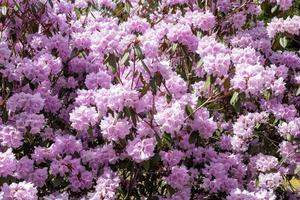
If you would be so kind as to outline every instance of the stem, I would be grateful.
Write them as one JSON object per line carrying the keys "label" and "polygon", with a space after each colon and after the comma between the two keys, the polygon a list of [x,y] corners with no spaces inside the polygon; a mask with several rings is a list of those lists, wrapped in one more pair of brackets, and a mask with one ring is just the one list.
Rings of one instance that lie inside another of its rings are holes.
{"label": "stem", "polygon": [[226,94],[222,95],[224,96],[220,96],[219,97],[220,93],[218,94],[208,98],[206,101],[199,106],[189,115],[184,119],[184,122],[186,122],[186,120],[187,120],[192,116],[200,109],[204,106],[209,103],[211,103],[220,99],[228,95]]}
{"label": "stem", "polygon": [[133,69],[132,77],[131,86],[131,90],[133,88],[133,84],[135,75],[135,70],[136,66],[135,68],[136,54],[134,50],[134,56]]}

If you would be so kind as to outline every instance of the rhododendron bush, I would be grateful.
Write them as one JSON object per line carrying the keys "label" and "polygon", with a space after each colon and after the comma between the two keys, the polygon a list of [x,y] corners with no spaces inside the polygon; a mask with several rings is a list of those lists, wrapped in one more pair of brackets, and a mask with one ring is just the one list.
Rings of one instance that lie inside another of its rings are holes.
{"label": "rhododendron bush", "polygon": [[298,182],[300,175],[300,18],[300,0],[267,0],[263,1],[243,0],[45,0],[0,0],[0,170],[0,199],[7,200],[77,200],[147,199],[152,200],[251,200],[300,199]]}

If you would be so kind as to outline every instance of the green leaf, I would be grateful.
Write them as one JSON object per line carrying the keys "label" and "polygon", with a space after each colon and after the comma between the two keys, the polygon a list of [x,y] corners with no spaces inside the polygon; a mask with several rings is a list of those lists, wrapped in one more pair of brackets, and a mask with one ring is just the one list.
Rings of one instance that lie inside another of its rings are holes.
{"label": "green leaf", "polygon": [[163,82],[163,78],[162,75],[158,72],[157,71],[154,75],[154,78],[157,86],[161,86],[162,80]]}
{"label": "green leaf", "polygon": [[282,36],[279,40],[280,45],[284,48],[286,48],[286,47],[288,43],[288,41],[286,37],[284,36],[283,38]]}
{"label": "green leaf", "polygon": [[160,159],[160,155],[157,153],[149,160],[150,164],[150,170],[152,170],[158,166],[159,166]]}
{"label": "green leaf", "polygon": [[272,14],[276,12],[278,8],[278,5],[274,5],[276,6],[272,7],[271,12]]}
{"label": "green leaf", "polygon": [[176,193],[176,190],[174,188],[170,187],[168,187],[167,190],[167,192],[170,196]]}
{"label": "green leaf", "polygon": [[259,187],[259,179],[257,178],[255,182],[255,186],[258,187]]}
{"label": "green leaf", "polygon": [[149,90],[150,86],[150,84],[145,84],[141,90],[140,93],[140,98],[144,96]]}
{"label": "green leaf", "polygon": [[14,11],[16,11],[20,10],[19,6],[16,4],[14,7]]}
{"label": "green leaf", "polygon": [[131,112],[129,107],[124,107],[123,112],[124,110],[125,116],[129,118],[131,116]]}
{"label": "green leaf", "polygon": [[178,44],[176,43],[174,44],[173,44],[171,48],[172,52],[175,52],[178,46]]}
{"label": "green leaf", "polygon": [[151,74],[151,73],[149,69],[143,60],[141,60],[143,67],[149,74],[150,76]]}
{"label": "green leaf", "polygon": [[89,127],[87,131],[90,137],[94,136],[93,135],[93,128],[91,127]]}
{"label": "green leaf", "polygon": [[201,58],[197,63],[196,68],[202,67],[204,62],[203,61]]}
{"label": "green leaf", "polygon": [[134,125],[135,127],[137,124],[137,122],[135,110],[130,107],[128,108],[127,109],[127,113],[126,113],[128,117],[130,117],[132,121],[132,122]]}
{"label": "green leaf", "polygon": [[225,90],[229,90],[230,86],[230,79],[228,78],[226,78],[223,84]]}
{"label": "green leaf", "polygon": [[124,64],[128,62],[130,53],[129,51],[126,51],[121,60],[121,63]]}
{"label": "green leaf", "polygon": [[143,162],[143,166],[146,171],[149,171],[150,167],[150,160],[147,160]]}
{"label": "green leaf", "polygon": [[300,174],[300,166],[298,167],[294,170],[294,174]]}
{"label": "green leaf", "polygon": [[143,59],[144,57],[141,49],[140,46],[136,45],[135,48],[135,52],[138,58]]}
{"label": "green leaf", "polygon": [[189,139],[189,143],[192,144],[194,144],[196,142],[199,135],[197,132],[192,132],[190,135]]}
{"label": "green leaf", "polygon": [[172,145],[172,139],[170,134],[169,133],[166,133],[162,136],[161,143],[162,146],[160,147],[171,147]]}
{"label": "green leaf", "polygon": [[239,99],[239,93],[238,92],[234,92],[234,93],[231,98],[230,103],[230,104],[234,106],[238,101]]}
{"label": "green leaf", "polygon": [[130,13],[130,6],[127,2],[124,7],[124,11],[128,13]]}
{"label": "green leaf", "polygon": [[79,19],[81,15],[81,13],[80,9],[76,8],[74,10],[77,18]]}
{"label": "green leaf", "polygon": [[114,74],[117,70],[117,59],[115,55],[113,54],[109,54],[109,55],[105,61],[111,69]]}
{"label": "green leaf", "polygon": [[199,31],[197,33],[197,37],[199,38],[203,37],[203,33]]}
{"label": "green leaf", "polygon": [[[192,110],[191,106],[187,105],[185,107],[186,114],[189,116],[191,117],[189,118],[193,119],[192,112],[193,114],[193,108]],[[191,115],[192,116],[190,116],[190,115]]]}
{"label": "green leaf", "polygon": [[1,12],[3,16],[4,14],[4,17],[7,13],[7,6],[5,5],[1,7]]}
{"label": "green leaf", "polygon": [[265,90],[263,93],[263,95],[266,100],[270,100],[271,96],[272,96],[272,92],[269,90]]}
{"label": "green leaf", "polygon": [[71,58],[78,56],[79,52],[79,49],[78,48],[74,48],[71,53],[71,57],[70,55]]}
{"label": "green leaf", "polygon": [[152,90],[156,95],[157,90],[157,86],[155,82],[155,79],[152,78],[150,81],[150,83],[149,83]]}
{"label": "green leaf", "polygon": [[236,112],[240,112],[240,107],[239,94],[238,92],[234,92],[234,93],[231,98],[230,103],[233,107]]}
{"label": "green leaf", "polygon": [[300,86],[299,86],[296,92],[296,96],[298,96],[300,93]]}
{"label": "green leaf", "polygon": [[58,177],[55,177],[52,181],[54,188],[58,187],[63,184],[64,180],[64,178],[60,176],[56,176]]}
{"label": "green leaf", "polygon": [[256,123],[255,128],[258,129],[260,128],[261,124],[262,123]]}
{"label": "green leaf", "polygon": [[275,118],[272,124],[275,125],[276,125],[279,120],[278,118]]}
{"label": "green leaf", "polygon": [[168,94],[166,95],[167,103],[170,103],[172,100],[172,96],[171,96]]}
{"label": "green leaf", "polygon": [[207,79],[204,86],[204,90],[207,90],[210,86],[212,82],[212,79],[210,75],[207,77]]}

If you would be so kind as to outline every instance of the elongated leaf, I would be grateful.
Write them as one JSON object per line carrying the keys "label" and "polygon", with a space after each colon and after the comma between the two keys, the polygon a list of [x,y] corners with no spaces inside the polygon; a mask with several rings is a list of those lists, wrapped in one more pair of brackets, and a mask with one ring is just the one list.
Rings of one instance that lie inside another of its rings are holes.
{"label": "elongated leaf", "polygon": [[161,86],[161,84],[163,80],[163,79],[162,75],[158,72],[156,72],[154,76],[155,81],[157,86]]}
{"label": "elongated leaf", "polygon": [[199,135],[197,132],[192,132],[190,135],[189,139],[189,143],[192,144],[194,144],[196,142]]}
{"label": "elongated leaf", "polygon": [[273,8],[272,6],[271,13],[275,13],[278,9],[278,5],[275,5]]}
{"label": "elongated leaf", "polygon": [[115,55],[114,54],[110,54],[105,61],[111,69],[114,74],[117,70],[117,59]]}
{"label": "elongated leaf", "polygon": [[126,51],[121,60],[122,65],[123,64],[127,63],[129,58],[130,52],[127,51],[127,53]]}
{"label": "elongated leaf", "polygon": [[204,90],[206,90],[211,86],[212,80],[211,76],[208,76],[204,86]]}
{"label": "elongated leaf", "polygon": [[189,116],[191,117],[189,118],[194,119],[192,118],[194,117],[189,115],[192,115],[193,111],[194,110],[190,107],[192,106],[186,105],[185,108],[186,114]]}
{"label": "elongated leaf", "polygon": [[151,74],[151,73],[149,69],[143,60],[141,60],[143,67],[149,74],[150,76]]}
{"label": "elongated leaf", "polygon": [[203,66],[203,60],[201,58],[197,63],[196,67],[198,68]]}
{"label": "elongated leaf", "polygon": [[297,88],[296,96],[300,95],[300,85],[298,89]]}
{"label": "elongated leaf", "polygon": [[284,48],[286,48],[287,47],[288,41],[286,37],[281,37],[279,40],[280,45]]}
{"label": "elongated leaf", "polygon": [[239,99],[239,93],[238,92],[234,92],[234,93],[231,98],[230,103],[230,104],[234,106],[237,102]]}
{"label": "elongated leaf", "polygon": [[150,84],[145,84],[141,91],[140,92],[140,98],[144,96],[149,90],[150,88]]}
{"label": "elongated leaf", "polygon": [[178,44],[176,43],[174,44],[173,44],[171,48],[172,52],[175,52],[178,46]]}
{"label": "elongated leaf", "polygon": [[141,49],[140,46],[135,46],[135,52],[138,58],[143,59],[143,54]]}
{"label": "elongated leaf", "polygon": [[7,13],[7,6],[5,5],[1,7],[1,12],[3,16],[4,14],[4,17]]}
{"label": "elongated leaf", "polygon": [[226,78],[223,84],[225,90],[229,90],[230,86],[230,79],[228,78]]}

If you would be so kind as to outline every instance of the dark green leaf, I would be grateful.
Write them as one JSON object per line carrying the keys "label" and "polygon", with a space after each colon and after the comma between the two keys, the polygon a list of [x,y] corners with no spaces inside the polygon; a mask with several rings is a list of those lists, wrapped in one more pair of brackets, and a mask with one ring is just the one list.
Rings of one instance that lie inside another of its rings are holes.
{"label": "dark green leaf", "polygon": [[189,143],[192,144],[194,144],[196,142],[199,135],[197,132],[192,132],[190,135],[189,139]]}
{"label": "dark green leaf", "polygon": [[166,133],[165,133],[162,138],[161,140],[162,146],[163,147],[171,147],[172,143],[172,139],[170,134]]}
{"label": "dark green leaf", "polygon": [[155,81],[157,86],[160,86],[162,82],[163,78],[161,74],[157,72],[156,72],[154,76]]}
{"label": "dark green leaf", "polygon": [[175,194],[176,192],[176,190],[174,188],[170,187],[168,187],[167,190],[168,194],[171,195]]}
{"label": "dark green leaf", "polygon": [[192,110],[191,106],[187,105],[185,107],[186,114],[189,116],[190,116],[191,119],[193,119],[192,112],[193,114],[193,108]]}
{"label": "dark green leaf", "polygon": [[151,88],[154,93],[158,92],[157,91],[157,86],[155,82],[155,79],[152,78],[150,81],[150,83],[149,83]]}
{"label": "dark green leaf", "polygon": [[111,69],[114,74],[117,70],[117,59],[115,55],[113,54],[109,54],[109,55],[105,61]]}
{"label": "dark green leaf", "polygon": [[228,78],[227,77],[224,81],[223,85],[225,90],[229,90],[230,86],[230,79]]}
{"label": "dark green leaf", "polygon": [[54,187],[56,187],[54,188],[58,187],[63,184],[64,180],[63,177],[58,176],[54,178],[52,182]]}
{"label": "dark green leaf", "polygon": [[143,162],[143,166],[146,171],[149,171],[150,167],[150,160],[147,160]]}
{"label": "dark green leaf", "polygon": [[88,133],[91,138],[93,135],[93,128],[91,127],[88,128]]}
{"label": "dark green leaf", "polygon": [[150,88],[150,84],[145,84],[140,92],[140,98],[144,96],[146,93],[147,95],[147,91],[148,92]]}
{"label": "dark green leaf", "polygon": [[74,48],[71,53],[71,57],[70,55],[71,58],[76,57],[79,53],[79,52],[78,48]]}
{"label": "dark green leaf", "polygon": [[168,94],[166,95],[167,103],[170,103],[172,99],[172,96],[171,96]]}
{"label": "dark green leaf", "polygon": [[154,166],[158,166],[159,164],[160,159],[160,155],[159,154],[155,154],[155,155],[151,160],[151,164],[154,168]]}

